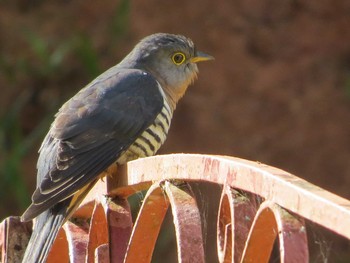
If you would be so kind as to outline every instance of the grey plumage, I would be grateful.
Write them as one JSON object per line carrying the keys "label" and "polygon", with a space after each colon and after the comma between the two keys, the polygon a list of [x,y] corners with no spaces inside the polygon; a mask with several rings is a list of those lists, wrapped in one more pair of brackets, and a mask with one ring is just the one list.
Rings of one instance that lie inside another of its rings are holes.
{"label": "grey plumage", "polygon": [[22,216],[23,222],[37,217],[32,237],[29,243],[23,262],[45,262],[50,249],[59,229],[79,204],[98,179],[100,174],[114,163],[121,164],[133,159],[153,155],[164,142],[170,126],[172,115],[178,101],[184,94],[189,84],[195,79],[198,70],[195,62],[212,59],[210,56],[197,52],[191,40],[182,36],[167,34],[155,34],[143,39],[124,60],[101,75],[79,92],[62,106],[42,144],[37,165],[37,187],[32,197],[32,203]]}

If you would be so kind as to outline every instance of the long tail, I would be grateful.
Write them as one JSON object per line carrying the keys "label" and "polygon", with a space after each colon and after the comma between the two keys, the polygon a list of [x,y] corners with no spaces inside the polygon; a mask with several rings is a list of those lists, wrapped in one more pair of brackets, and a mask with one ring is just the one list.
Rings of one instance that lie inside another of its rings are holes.
{"label": "long tail", "polygon": [[25,253],[22,263],[45,263],[51,248],[57,236],[58,232],[67,219],[70,218],[73,213],[91,189],[94,186],[98,179],[95,179],[72,196],[58,203],[51,208],[45,211],[38,216],[35,223],[32,235],[29,242],[27,247]]}
{"label": "long tail", "polygon": [[67,217],[67,208],[72,198],[70,198],[55,205],[55,206],[39,215],[36,219],[34,227],[33,232],[28,245],[26,249],[24,257],[22,261],[24,263],[45,263],[53,243],[55,240],[59,230],[64,223]]}

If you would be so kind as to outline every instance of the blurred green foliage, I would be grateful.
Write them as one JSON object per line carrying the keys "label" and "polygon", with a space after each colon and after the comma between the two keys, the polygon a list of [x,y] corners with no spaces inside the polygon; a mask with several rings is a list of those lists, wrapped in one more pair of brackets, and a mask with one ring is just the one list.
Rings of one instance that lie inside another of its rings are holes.
{"label": "blurred green foliage", "polygon": [[1,200],[6,200],[6,195],[10,193],[16,196],[17,201],[20,203],[21,207],[27,205],[27,192],[23,181],[20,176],[21,170],[20,162],[27,149],[22,145],[24,141],[17,116],[22,103],[22,100],[17,100],[12,109],[10,109],[6,115],[0,119],[0,153],[1,151],[0,165],[1,180],[0,187],[0,196]]}
{"label": "blurred green foliage", "polygon": [[[21,121],[21,116],[30,102],[36,92],[36,88],[30,88],[19,91],[19,95],[12,105],[6,109],[0,119],[0,150],[1,154],[0,163],[0,196],[1,200],[6,200],[21,211],[30,203],[29,195],[24,179],[25,178],[22,166],[23,159],[33,148],[44,135],[48,128],[52,113],[52,111],[27,134],[24,132]],[[49,79],[62,67],[67,53],[71,51],[71,46],[65,42],[52,51],[49,48],[48,41],[38,34],[30,31],[27,31],[24,37],[28,47],[28,52],[33,55],[28,58],[22,58],[12,64],[2,58],[0,68],[7,78],[12,84],[13,89],[22,84],[19,76],[22,75],[22,82],[25,83],[27,79],[29,83],[41,83],[43,79]],[[33,64],[32,60],[38,62]],[[17,78],[20,81],[16,82]],[[52,103],[57,105],[57,102]]]}
{"label": "blurred green foliage", "polygon": [[[49,46],[49,41],[43,37],[36,33],[32,31],[26,31],[25,34],[25,38],[28,44],[29,49],[31,50],[34,56],[34,60],[39,62],[37,66],[34,71],[27,67],[27,73],[34,73],[38,74],[42,77],[46,78],[55,73],[56,73],[59,68],[63,66],[64,60],[67,55],[67,53],[71,52],[72,48],[72,44],[68,41],[64,41],[56,46],[52,52]],[[27,65],[30,63],[26,63]]]}
{"label": "blurred green foliage", "polygon": [[96,51],[93,47],[91,40],[86,36],[81,36],[74,39],[73,43],[74,49],[75,51],[82,63],[81,64],[85,66],[85,70],[90,74],[88,75],[94,76],[98,75],[100,72],[100,68],[98,62],[98,55]]}
{"label": "blurred green foliage", "polygon": [[130,1],[128,0],[121,0],[119,6],[116,11],[111,27],[111,34],[115,42],[118,38],[122,36],[127,32],[128,28],[129,21],[130,5]]}
{"label": "blurred green foliage", "polygon": [[[62,95],[46,101],[47,105],[41,105],[43,110],[39,120],[28,120],[33,122],[34,130],[24,130],[22,116],[29,106],[28,105],[37,103],[43,90],[47,90],[52,86],[60,86],[60,83],[65,83],[72,80],[72,70],[79,71],[78,77],[75,73],[74,77],[83,83],[87,81],[86,77],[95,77],[102,71],[99,62],[99,51],[94,45],[93,38],[73,25],[70,33],[70,37],[53,41],[49,36],[43,34],[39,29],[27,27],[22,30],[20,37],[26,47],[26,51],[16,54],[0,53],[0,71],[7,88],[13,91],[18,95],[16,101],[6,108],[2,108],[0,112],[0,199],[6,203],[0,210],[0,218],[11,213],[16,213],[23,210],[29,203],[31,193],[27,190],[23,160],[29,152],[34,152],[48,130],[53,115],[69,94]],[[106,42],[109,46],[102,52],[111,52],[119,38],[127,32],[129,18],[130,0],[122,0],[116,8],[112,20],[108,22],[110,34],[106,35]],[[62,91],[75,92],[79,87],[69,89],[70,82]]]}
{"label": "blurred green foliage", "polygon": [[0,118],[0,176],[0,196],[1,200],[11,200],[11,205],[16,204],[22,209],[26,207],[29,204],[28,193],[24,180],[24,176],[21,164],[23,158],[32,148],[38,140],[42,137],[48,123],[48,119],[45,119],[33,130],[28,135],[24,136],[18,116],[29,98],[28,93],[23,93],[16,101],[3,117]]}

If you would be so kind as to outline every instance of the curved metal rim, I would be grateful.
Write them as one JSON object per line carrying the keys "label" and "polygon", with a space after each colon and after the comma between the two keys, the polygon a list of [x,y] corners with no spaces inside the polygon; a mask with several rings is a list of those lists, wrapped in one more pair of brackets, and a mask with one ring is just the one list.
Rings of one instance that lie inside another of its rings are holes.
{"label": "curved metal rim", "polygon": [[161,180],[172,179],[178,179],[204,181],[226,185],[256,194],[281,206],[336,233],[350,239],[350,201],[331,193],[285,171],[259,162],[255,162],[233,157],[224,156],[193,154],[169,154],[139,159],[128,163],[126,177],[122,180],[128,187],[135,185]]}

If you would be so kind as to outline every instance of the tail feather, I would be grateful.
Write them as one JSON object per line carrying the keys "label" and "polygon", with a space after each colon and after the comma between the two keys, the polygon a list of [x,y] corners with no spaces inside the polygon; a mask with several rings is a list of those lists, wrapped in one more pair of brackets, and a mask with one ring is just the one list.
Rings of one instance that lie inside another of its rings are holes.
{"label": "tail feather", "polygon": [[71,200],[66,200],[61,202],[50,209],[44,212],[37,217],[35,223],[32,235],[26,249],[24,257],[22,261],[24,263],[45,263],[51,248],[61,227],[64,223],[67,216],[67,207],[70,201]]}
{"label": "tail feather", "polygon": [[87,194],[96,183],[98,179],[96,179],[84,187],[72,196],[58,203],[51,208],[40,214],[36,219],[34,226],[33,232],[31,238],[27,247],[25,253],[22,263],[45,263],[51,248],[55,240],[60,229],[67,219],[69,219],[73,213]]}

